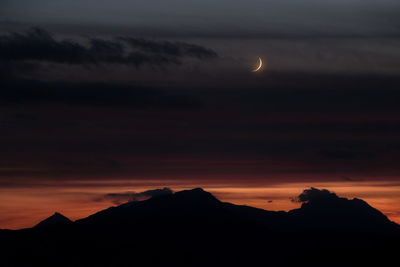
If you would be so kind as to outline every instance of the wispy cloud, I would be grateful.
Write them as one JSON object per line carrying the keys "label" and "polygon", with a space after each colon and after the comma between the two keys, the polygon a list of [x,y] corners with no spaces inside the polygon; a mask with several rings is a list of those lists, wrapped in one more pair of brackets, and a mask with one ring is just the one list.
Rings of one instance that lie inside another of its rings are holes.
{"label": "wispy cloud", "polygon": [[173,194],[172,193],[174,192],[170,188],[164,187],[166,188],[149,190],[141,192],[128,191],[119,193],[109,193],[102,196],[93,200],[98,201],[110,200],[115,204],[117,205],[126,202],[135,201],[139,201],[147,199],[154,197],[156,197]]}
{"label": "wispy cloud", "polygon": [[181,64],[183,58],[188,57],[196,58],[200,60],[216,58],[218,56],[216,52],[212,50],[198,45],[181,42],[173,42],[165,41],[140,39],[129,37],[120,37],[109,40],[97,38],[90,38],[87,45],[71,40],[57,40],[48,32],[39,28],[33,28],[23,33],[11,33],[0,36],[0,61],[5,62],[34,61],[43,61],[67,64],[81,64],[92,65],[114,63],[118,64],[131,65],[138,67],[145,65],[162,66],[170,64]]}

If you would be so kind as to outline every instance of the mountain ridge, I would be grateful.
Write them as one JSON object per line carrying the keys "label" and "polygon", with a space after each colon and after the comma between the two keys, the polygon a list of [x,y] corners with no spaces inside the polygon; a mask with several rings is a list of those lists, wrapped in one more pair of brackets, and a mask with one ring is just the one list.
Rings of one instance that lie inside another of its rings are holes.
{"label": "mountain ridge", "polygon": [[[314,219],[317,212],[327,219],[333,217],[327,215],[343,215],[352,217],[353,219],[370,219],[374,216],[374,222],[377,218],[382,222],[386,222],[400,229],[400,225],[389,220],[383,213],[369,205],[368,203],[361,199],[356,198],[350,199],[339,197],[335,194],[330,192],[328,198],[321,199],[321,195],[316,197],[317,198],[298,200],[302,203],[300,208],[287,211],[271,211],[257,208],[245,205],[237,205],[230,203],[222,202],[216,198],[210,193],[201,188],[194,188],[194,189],[179,191],[172,194],[157,196],[141,201],[132,201],[121,204],[117,206],[112,206],[81,219],[76,220],[74,224],[84,223],[109,216],[113,216],[117,214],[122,217],[127,216],[129,212],[137,212],[144,209],[149,205],[154,209],[167,209],[172,205],[178,205],[181,210],[187,212],[196,208],[203,212],[210,212],[206,209],[218,209],[230,207],[230,208],[245,211],[248,213],[259,213],[258,216],[277,216],[288,217],[289,221],[291,216],[303,217],[312,214]],[[59,218],[64,223],[72,223],[72,221],[57,212],[56,213],[37,224],[34,228],[56,223],[55,218]],[[309,191],[313,193],[327,193],[323,190],[312,188]],[[364,210],[365,214],[361,214],[360,209]],[[368,216],[364,218],[360,215]],[[362,223],[360,220],[356,223]],[[51,219],[52,223],[49,223]]]}
{"label": "mountain ridge", "polygon": [[[268,211],[252,207],[221,202],[210,193],[199,188],[161,195],[140,201],[133,201],[103,210],[74,222],[55,225],[51,227],[35,227],[18,231],[0,233],[7,245],[1,251],[7,251],[6,266],[52,266],[57,259],[60,266],[130,266],[128,263],[152,266],[256,266],[262,263],[273,266],[319,266],[327,257],[332,261],[325,266],[367,266],[371,263],[382,267],[382,260],[388,261],[397,256],[397,252],[400,248],[400,226],[392,222],[380,212],[361,200],[341,198],[333,193],[313,188],[304,191],[297,201],[302,203],[300,208],[288,212],[280,211]],[[66,262],[59,262],[60,257]],[[311,251],[313,261],[310,263]]]}

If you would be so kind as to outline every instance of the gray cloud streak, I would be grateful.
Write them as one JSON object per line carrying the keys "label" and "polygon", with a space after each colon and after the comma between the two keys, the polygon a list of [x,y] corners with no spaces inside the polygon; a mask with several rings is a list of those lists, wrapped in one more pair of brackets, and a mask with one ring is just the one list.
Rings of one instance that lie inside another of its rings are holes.
{"label": "gray cloud streak", "polygon": [[138,67],[145,65],[162,66],[170,64],[178,65],[182,63],[182,59],[189,57],[200,59],[207,59],[216,58],[217,54],[213,50],[189,43],[147,40],[128,37],[121,37],[117,39],[109,40],[95,38],[89,40],[89,45],[86,46],[77,42],[69,40],[55,40],[52,35],[43,29],[34,28],[24,33],[12,33],[0,36],[0,61],[8,63],[10,62],[31,61],[43,61],[70,64],[93,65],[114,63],[118,64],[131,65]]}
{"label": "gray cloud streak", "polygon": [[148,191],[138,192],[131,191],[119,193],[110,193],[103,196],[99,198],[96,198],[95,201],[110,200],[115,204],[118,205],[125,202],[138,201],[145,200],[154,197],[158,197],[173,194],[173,191],[169,188],[165,187],[161,189],[146,190]]}

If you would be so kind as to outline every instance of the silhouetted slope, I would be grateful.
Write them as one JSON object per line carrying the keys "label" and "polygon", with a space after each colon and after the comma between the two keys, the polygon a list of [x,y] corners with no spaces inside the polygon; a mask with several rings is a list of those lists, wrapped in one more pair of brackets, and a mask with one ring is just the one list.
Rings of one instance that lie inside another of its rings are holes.
{"label": "silhouetted slope", "polygon": [[[36,227],[20,231],[12,231],[3,236],[7,246],[2,250],[7,252],[4,266],[53,266],[55,261],[60,266],[134,266],[138,265],[157,266],[322,266],[366,266],[371,263],[382,266],[398,255],[395,251],[400,248],[400,233],[399,226],[389,221],[384,215],[361,200],[341,198],[325,190],[312,189],[306,190],[299,196],[298,201],[303,203],[301,208],[287,212],[274,212],[222,202],[206,191],[198,188],[158,196],[142,201],[134,201],[106,209],[83,219],[74,222],[58,224],[53,227]],[[61,217],[57,215],[44,221],[51,222]]]}
{"label": "silhouetted slope", "polygon": [[90,216],[84,219],[78,220],[77,223],[87,223],[89,222],[94,223],[106,220],[118,220],[119,223],[130,216],[141,217],[141,216],[162,215],[169,216],[179,211],[179,215],[184,216],[194,212],[210,212],[215,208],[219,206],[221,202],[218,200],[211,194],[200,188],[195,188],[197,189],[181,191],[174,194],[154,197],[144,201],[135,201],[126,203],[116,207],[111,207]]}
{"label": "silhouetted slope", "polygon": [[[245,222],[268,227],[277,231],[309,230],[332,229],[352,231],[372,231],[383,232],[397,229],[398,225],[392,222],[379,211],[375,209],[362,200],[341,198],[333,193],[323,194],[328,191],[314,189],[308,194],[321,194],[308,199],[303,199],[301,208],[285,212],[273,212],[246,206],[241,206],[220,202],[211,194],[199,188],[187,190],[164,196],[156,197],[143,201],[129,202],[116,207],[112,207],[75,222],[80,225],[117,225],[121,228],[125,225],[129,227],[138,223],[153,224],[148,220],[154,220],[161,216],[165,223],[172,220],[175,224],[178,217],[181,222],[193,220],[211,223],[215,223],[230,220],[229,224],[241,223]],[[304,194],[308,192],[306,189]]]}
{"label": "silhouetted slope", "polygon": [[35,228],[52,227],[58,226],[62,224],[65,224],[72,223],[72,221],[63,215],[57,212],[56,211],[53,215],[47,218],[36,225]]}
{"label": "silhouetted slope", "polygon": [[301,208],[293,210],[288,212],[292,220],[296,222],[300,227],[311,229],[337,229],[350,231],[385,232],[389,232],[399,230],[399,225],[392,222],[382,213],[364,201],[356,198],[350,200],[345,198],[338,197],[337,195],[326,190],[320,190],[312,188],[305,191],[299,196],[298,201],[302,203]]}

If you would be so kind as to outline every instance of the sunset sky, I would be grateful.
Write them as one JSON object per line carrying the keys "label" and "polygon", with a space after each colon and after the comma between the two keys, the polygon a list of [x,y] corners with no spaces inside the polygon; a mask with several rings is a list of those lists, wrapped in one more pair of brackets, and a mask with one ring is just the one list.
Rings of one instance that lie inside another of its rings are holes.
{"label": "sunset sky", "polygon": [[[363,199],[400,224],[400,20],[398,14],[400,2],[396,0],[319,0],[267,1],[249,0],[188,1],[174,0],[130,1],[126,0],[104,1],[4,0],[0,5],[0,228],[15,229],[32,226],[57,211],[72,219],[82,218],[102,209],[130,200],[129,195],[151,189],[168,187],[175,191],[189,188],[202,187],[224,201],[272,210],[287,210],[299,207],[292,199],[309,187],[325,188],[345,197]],[[265,64],[260,72],[253,73],[259,56]]]}

